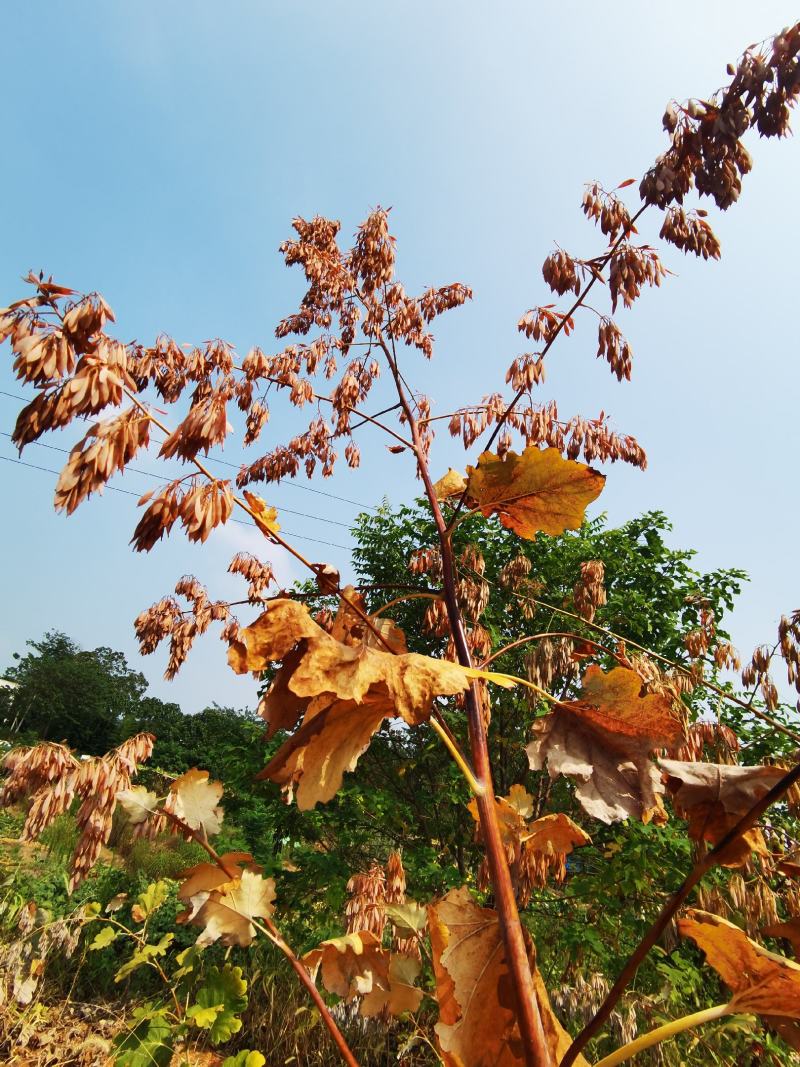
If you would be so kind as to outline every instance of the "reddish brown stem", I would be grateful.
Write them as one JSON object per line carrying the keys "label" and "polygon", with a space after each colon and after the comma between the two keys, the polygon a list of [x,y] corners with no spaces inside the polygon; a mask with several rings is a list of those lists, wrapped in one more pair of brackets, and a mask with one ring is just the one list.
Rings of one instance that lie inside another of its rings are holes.
{"label": "reddish brown stem", "polygon": [[[484,795],[476,797],[480,824],[508,967],[511,974],[526,1067],[551,1067],[552,1062],[544,1032],[526,946],[498,824],[487,738],[477,684],[473,684],[465,695],[473,766],[477,779],[485,789]],[[432,510],[440,541],[445,601],[458,659],[463,666],[473,666],[457,598],[452,543],[432,483],[417,422],[406,394],[396,362],[383,338],[380,342],[394,378],[398,395],[410,428],[419,471]]]}
{"label": "reddish brown stem", "polygon": [[734,841],[753,827],[770,806],[781,798],[800,778],[800,763],[774,785],[696,865],[678,889],[664,905],[657,918],[625,965],[616,981],[592,1019],[577,1036],[563,1058],[560,1067],[570,1067],[588,1043],[601,1029],[610,1016],[619,999],[641,964],[692,891],[708,871],[719,863],[723,854]]}

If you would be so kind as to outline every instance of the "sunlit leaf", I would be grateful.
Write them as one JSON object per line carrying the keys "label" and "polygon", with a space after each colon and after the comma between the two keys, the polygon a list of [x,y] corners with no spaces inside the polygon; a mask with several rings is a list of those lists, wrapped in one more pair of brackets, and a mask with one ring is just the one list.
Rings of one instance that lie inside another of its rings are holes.
{"label": "sunlit leaf", "polygon": [[477,467],[468,467],[468,494],[477,504],[485,516],[497,515],[502,523],[522,537],[533,539],[539,531],[556,536],[567,530],[581,528],[586,507],[601,493],[606,476],[581,463],[563,458],[558,449],[530,446],[519,455],[510,450],[503,459],[487,451],[479,457]]}
{"label": "sunlit leaf", "polygon": [[389,987],[389,955],[381,946],[380,939],[370,931],[362,931],[323,941],[320,945],[303,956],[302,961],[315,980],[319,972],[326,990],[346,999],[371,992],[375,986],[387,991]]}
{"label": "sunlit leaf", "polygon": [[123,790],[117,794],[117,802],[125,811],[128,821],[132,825],[137,825],[147,820],[158,803],[158,795],[142,786],[134,786],[129,789]]}
{"label": "sunlit leaf", "polygon": [[394,1016],[416,1011],[423,997],[423,991],[414,986],[421,969],[421,962],[416,958],[401,954],[391,956],[388,972],[388,990],[376,985],[362,999],[359,1011],[362,1016],[371,1017],[379,1014],[384,1010]]}
{"label": "sunlit leaf", "polygon": [[201,830],[207,836],[212,836],[219,832],[223,817],[223,809],[217,805],[223,792],[223,783],[209,780],[209,771],[192,768],[174,781],[170,788],[175,797],[174,814],[181,819],[193,830]]}
{"label": "sunlit leaf", "polygon": [[242,1023],[238,1015],[247,1007],[247,981],[242,978],[242,968],[226,964],[223,968],[211,967],[208,972],[202,985],[197,994],[196,1001],[187,1011],[187,1016],[199,1027],[208,1029],[212,1043],[217,1044],[228,1040],[241,1029]]}
{"label": "sunlit leaf", "polygon": [[92,941],[89,945],[89,951],[98,951],[110,945],[119,935],[119,930],[112,926],[105,926],[97,933]]}

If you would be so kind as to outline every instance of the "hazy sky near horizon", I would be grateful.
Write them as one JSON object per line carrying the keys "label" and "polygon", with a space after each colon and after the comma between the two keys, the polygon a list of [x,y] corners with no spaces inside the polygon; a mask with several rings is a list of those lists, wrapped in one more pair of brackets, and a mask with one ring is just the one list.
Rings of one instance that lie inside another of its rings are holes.
{"label": "hazy sky near horizon", "polygon": [[[294,215],[337,217],[348,235],[374,204],[391,205],[400,279],[409,291],[460,280],[474,287],[474,302],[436,322],[437,355],[408,368],[441,413],[502,387],[507,364],[527,346],[515,324],[527,307],[553,299],[541,278],[540,264],[555,242],[582,257],[600,253],[605,241],[579,211],[583,182],[598,178],[608,187],[643,172],[666,143],[660,119],[668,99],[707,95],[725,81],[725,62],[798,16],[788,2],[680,2],[664,8],[623,0],[611,6],[580,3],[341,3],[87,2],[40,5],[11,1],[3,8],[7,43],[0,94],[7,159],[2,179],[3,239],[0,243],[0,305],[23,296],[22,273],[41,268],[67,286],[102,292],[117,313],[117,337],[147,341],[163,331],[186,343],[221,336],[243,350],[256,343],[274,351],[273,325],[297,304],[302,279],[284,268],[277,251]],[[762,141],[750,133],[746,141],[755,161],[739,203],[722,215],[705,202],[724,251],[720,263],[698,263],[667,246],[663,259],[674,275],[616,318],[634,348],[633,381],[620,384],[597,359],[594,316],[552,352],[542,398],[556,397],[562,415],[610,413],[616,428],[635,435],[650,456],[647,472],[608,465],[606,490],[596,506],[618,524],[649,509],[662,509],[674,523],[673,546],[696,549],[698,568],[741,567],[752,576],[728,625],[743,652],[774,636],[779,615],[799,606],[796,475],[798,181],[800,150],[796,139]],[[193,712],[209,703],[255,704],[255,683],[229,674],[220,641],[205,637],[175,683],[161,680],[165,656],[139,657],[131,620],[189,571],[208,584],[212,596],[242,593],[223,572],[235,550],[264,550],[254,530],[231,524],[200,549],[177,533],[146,557],[128,550],[139,495],[155,482],[130,471],[68,519],[52,512],[53,474],[6,461],[17,456],[8,439],[26,389],[14,380],[7,345],[0,364],[0,481],[5,504],[2,528],[4,613],[0,634],[0,670],[46,629],[62,629],[85,647],[117,647],[149,678],[152,692]],[[362,505],[408,502],[418,491],[406,457],[393,457],[370,430],[362,438],[363,469],[310,484],[333,499],[288,483],[266,493],[304,552],[347,568],[350,524]],[[435,470],[466,463],[461,448],[443,435],[435,450]],[[47,447],[29,446],[22,461],[56,471],[66,456]],[[282,440],[289,424],[276,406],[263,441]],[[76,425],[46,444],[68,449],[86,428]],[[642,241],[657,241],[656,212],[642,220]],[[285,559],[275,557],[285,583],[298,574]],[[223,456],[236,464],[241,454],[234,438]],[[154,455],[132,465],[158,472]]]}

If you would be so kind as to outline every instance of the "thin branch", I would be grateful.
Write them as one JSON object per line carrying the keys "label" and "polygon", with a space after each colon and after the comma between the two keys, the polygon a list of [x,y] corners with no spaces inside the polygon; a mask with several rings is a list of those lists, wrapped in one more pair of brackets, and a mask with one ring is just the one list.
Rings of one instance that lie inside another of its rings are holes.
{"label": "thin branch", "polygon": [[553,637],[572,638],[583,643],[591,645],[611,655],[613,652],[600,643],[571,632],[550,631],[527,636],[517,640],[499,649],[483,661],[480,666],[484,669],[497,658],[517,647],[536,640]]}
{"label": "thin branch", "polygon": [[[522,927],[518,912],[498,822],[487,739],[478,687],[474,683],[465,695],[472,759],[478,781],[484,786],[485,794],[476,798],[479,817],[506,957],[510,973],[523,1054],[527,1067],[550,1067],[552,1061],[544,1031]],[[459,662],[466,667],[472,667],[472,662],[457,597],[452,545],[431,478],[418,424],[405,390],[394,352],[394,338],[390,336],[392,351],[381,332],[378,339],[392,374],[399,399],[414,442],[418,473],[423,483],[433,515],[440,543],[445,598],[451,630]],[[385,307],[391,323],[388,301]]]}
{"label": "thin branch", "polygon": [[698,685],[709,689],[718,695],[748,711],[800,744],[800,735],[754,705],[753,701],[757,688],[755,686],[749,700],[744,700],[705,678],[699,683],[691,670],[684,665],[618,634],[611,630],[596,623],[583,619],[577,614],[530,596],[513,592],[514,597],[540,606],[559,614],[578,620],[587,626],[670,666],[695,681]]}
{"label": "thin branch", "polygon": [[[264,917],[264,923],[270,939],[287,959],[314,1002],[342,1057],[349,1067],[360,1067],[337,1025],[309,973],[269,917]],[[191,828],[177,816],[165,809],[159,809],[159,813],[164,815],[185,834],[203,848],[215,864],[229,877],[238,877],[238,871],[225,865],[223,860],[204,835]],[[261,926],[250,918],[254,926]]]}
{"label": "thin branch", "polygon": [[664,905],[658,916],[626,963],[611,989],[593,1017],[577,1036],[563,1058],[560,1067],[570,1067],[588,1043],[603,1027],[621,996],[641,964],[692,891],[709,870],[721,862],[730,845],[742,835],[752,828],[771,805],[782,798],[795,783],[800,780],[800,762],[775,784],[695,866],[678,889]]}

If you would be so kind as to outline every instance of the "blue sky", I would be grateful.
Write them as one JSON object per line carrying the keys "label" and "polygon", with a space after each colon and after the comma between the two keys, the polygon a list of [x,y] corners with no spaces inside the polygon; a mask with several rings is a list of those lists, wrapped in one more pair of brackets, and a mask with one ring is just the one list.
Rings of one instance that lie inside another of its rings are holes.
{"label": "blue sky", "polygon": [[[641,173],[665,144],[659,120],[668,98],[707,94],[724,81],[726,61],[796,17],[788,3],[641,4],[407,3],[117,3],[76,1],[45,6],[11,2],[4,7],[6,49],[0,94],[6,149],[0,253],[0,304],[22,296],[21,274],[40,267],[73,288],[102,291],[117,313],[119,337],[148,340],[163,330],[182,342],[220,336],[244,349],[257,342],[270,349],[273,325],[297,302],[301,279],[283,268],[276,250],[295,214],[337,216],[349,234],[372,205],[391,205],[401,276],[408,290],[460,280],[474,287],[475,301],[438,323],[435,363],[416,365],[416,379],[443,412],[500,387],[510,360],[525,348],[514,327],[524,309],[549,300],[539,266],[555,242],[583,257],[601,251],[602,238],[578,211],[584,181],[597,178],[609,186]],[[544,395],[556,397],[563,414],[611,412],[615,426],[638,437],[650,456],[647,473],[611,466],[601,504],[615,523],[656,507],[673,519],[675,546],[696,548],[699,567],[739,566],[753,577],[731,624],[742,651],[773,636],[779,615],[800,604],[796,553],[796,281],[798,144],[749,138],[755,165],[738,206],[711,220],[724,248],[721,263],[696,263],[667,248],[664,260],[675,275],[617,318],[634,349],[634,381],[620,384],[595,359],[593,321],[553,351]],[[202,549],[177,536],[144,558],[126,548],[137,515],[133,496],[108,491],[67,519],[52,512],[53,475],[0,461],[5,517],[2,527],[4,612],[0,636],[0,667],[46,628],[62,629],[88,648],[104,643],[124,650],[160,695],[194,711],[212,700],[241,706],[254,701],[255,684],[227,672],[220,642],[206,638],[176,683],[161,681],[164,657],[139,658],[131,619],[188,571],[207,582],[214,596],[237,591],[223,572],[233,551],[264,546],[244,526],[230,526]],[[311,486],[357,503],[404,502],[417,492],[409,467],[370,432],[362,440],[363,468]],[[284,528],[344,547],[357,506],[288,484],[269,493],[271,503],[312,517],[283,515]],[[297,539],[310,556],[346,565],[347,549]],[[435,455],[439,469],[466,462],[457,446],[442,437]],[[22,459],[56,470],[64,455],[32,445]],[[0,370],[0,391],[22,396],[6,347]],[[0,431],[10,432],[20,404],[0,394]],[[130,471],[112,484],[138,495],[154,482]],[[82,432],[79,427],[48,443],[67,449]],[[272,424],[277,439],[291,424],[275,412]],[[7,437],[1,438],[0,457],[15,456]],[[224,455],[235,463],[240,455],[234,440]],[[643,240],[656,240],[652,222],[642,228]],[[133,465],[156,472],[153,456]],[[296,572],[278,558],[284,581]]]}

